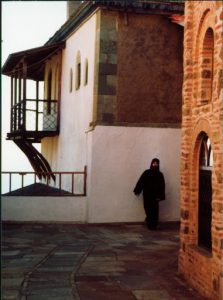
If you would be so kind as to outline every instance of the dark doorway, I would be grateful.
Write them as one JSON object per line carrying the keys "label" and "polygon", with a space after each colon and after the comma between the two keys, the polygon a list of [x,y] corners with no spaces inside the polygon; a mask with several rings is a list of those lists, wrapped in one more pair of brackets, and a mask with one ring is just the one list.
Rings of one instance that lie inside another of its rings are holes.
{"label": "dark doorway", "polygon": [[198,222],[198,245],[203,247],[211,251],[212,245],[211,231],[212,211],[212,171],[213,161],[211,145],[210,140],[206,134],[204,134],[202,140],[200,152],[199,167],[199,199]]}

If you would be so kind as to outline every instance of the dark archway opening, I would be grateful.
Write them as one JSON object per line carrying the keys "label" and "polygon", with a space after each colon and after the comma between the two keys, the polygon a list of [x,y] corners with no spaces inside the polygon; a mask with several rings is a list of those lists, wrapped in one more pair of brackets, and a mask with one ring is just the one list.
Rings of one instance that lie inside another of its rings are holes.
{"label": "dark archway opening", "polygon": [[211,230],[212,216],[212,172],[213,160],[211,144],[209,137],[205,133],[202,138],[199,160],[199,198],[198,221],[198,245],[207,249],[211,252],[212,244]]}

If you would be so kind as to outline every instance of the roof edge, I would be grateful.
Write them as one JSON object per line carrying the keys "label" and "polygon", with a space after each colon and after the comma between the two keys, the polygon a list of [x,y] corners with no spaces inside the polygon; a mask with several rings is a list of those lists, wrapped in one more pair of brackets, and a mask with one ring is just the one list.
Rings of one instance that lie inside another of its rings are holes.
{"label": "roof edge", "polygon": [[81,4],[77,10],[73,14],[61,27],[44,45],[50,45],[57,42],[61,41],[65,41],[68,37],[81,23],[81,22],[99,8],[119,11],[126,12],[145,13],[150,14],[163,14],[167,15],[178,14],[184,14],[184,1],[159,1],[145,1],[124,0],[120,1],[120,0],[113,1],[107,0],[98,0],[94,1],[87,1]]}

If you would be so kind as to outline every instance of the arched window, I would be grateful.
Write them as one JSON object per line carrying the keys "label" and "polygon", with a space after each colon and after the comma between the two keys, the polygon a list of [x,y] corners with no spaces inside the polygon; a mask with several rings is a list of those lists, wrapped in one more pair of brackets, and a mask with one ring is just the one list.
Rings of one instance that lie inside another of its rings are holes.
{"label": "arched window", "polygon": [[70,72],[69,84],[69,88],[70,94],[72,92],[73,88],[73,71],[71,67]]}
{"label": "arched window", "polygon": [[213,61],[214,41],[214,36],[212,28],[208,28],[205,34],[203,41],[202,49],[201,54],[201,63],[200,67],[201,75],[201,80],[200,99],[201,104],[205,104],[211,101],[212,93],[213,72]]}
{"label": "arched window", "polygon": [[76,81],[75,79],[76,84],[75,85],[77,91],[80,87],[81,83],[81,59],[80,52],[78,51],[76,59]]}
{"label": "arched window", "polygon": [[213,158],[212,151],[211,142],[208,136],[204,132],[202,135],[200,150],[199,161],[199,197],[198,220],[198,245],[207,249],[211,251],[212,245],[211,233],[212,211],[212,174]]}
{"label": "arched window", "polygon": [[88,61],[86,58],[85,63],[85,79],[84,84],[87,85],[88,83]]}

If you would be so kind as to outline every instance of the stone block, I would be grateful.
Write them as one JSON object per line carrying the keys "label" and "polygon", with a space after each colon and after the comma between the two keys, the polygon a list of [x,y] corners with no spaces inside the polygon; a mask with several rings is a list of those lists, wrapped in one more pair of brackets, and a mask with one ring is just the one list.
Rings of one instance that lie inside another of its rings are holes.
{"label": "stone block", "polygon": [[99,59],[100,63],[108,63],[108,55],[104,53],[100,53],[100,55]]}
{"label": "stone block", "polygon": [[110,113],[103,113],[102,116],[102,122],[108,123],[109,124],[113,124],[114,122],[114,115]]}
{"label": "stone block", "polygon": [[109,53],[108,56],[108,63],[113,64],[117,64],[117,56],[118,55]]}
{"label": "stone block", "polygon": [[99,63],[99,74],[101,75],[105,74],[106,75],[116,75],[117,73],[117,66],[116,64],[104,63]]}
{"label": "stone block", "polygon": [[117,51],[117,42],[115,41],[102,40],[101,38],[100,43],[100,52],[105,53],[116,53]]}
{"label": "stone block", "polygon": [[99,77],[98,94],[101,95],[116,95],[116,86],[112,86],[108,85],[106,80],[106,76],[102,75],[99,76]]}
{"label": "stone block", "polygon": [[116,87],[117,83],[117,76],[115,75],[107,75],[106,77],[107,85],[110,86]]}

